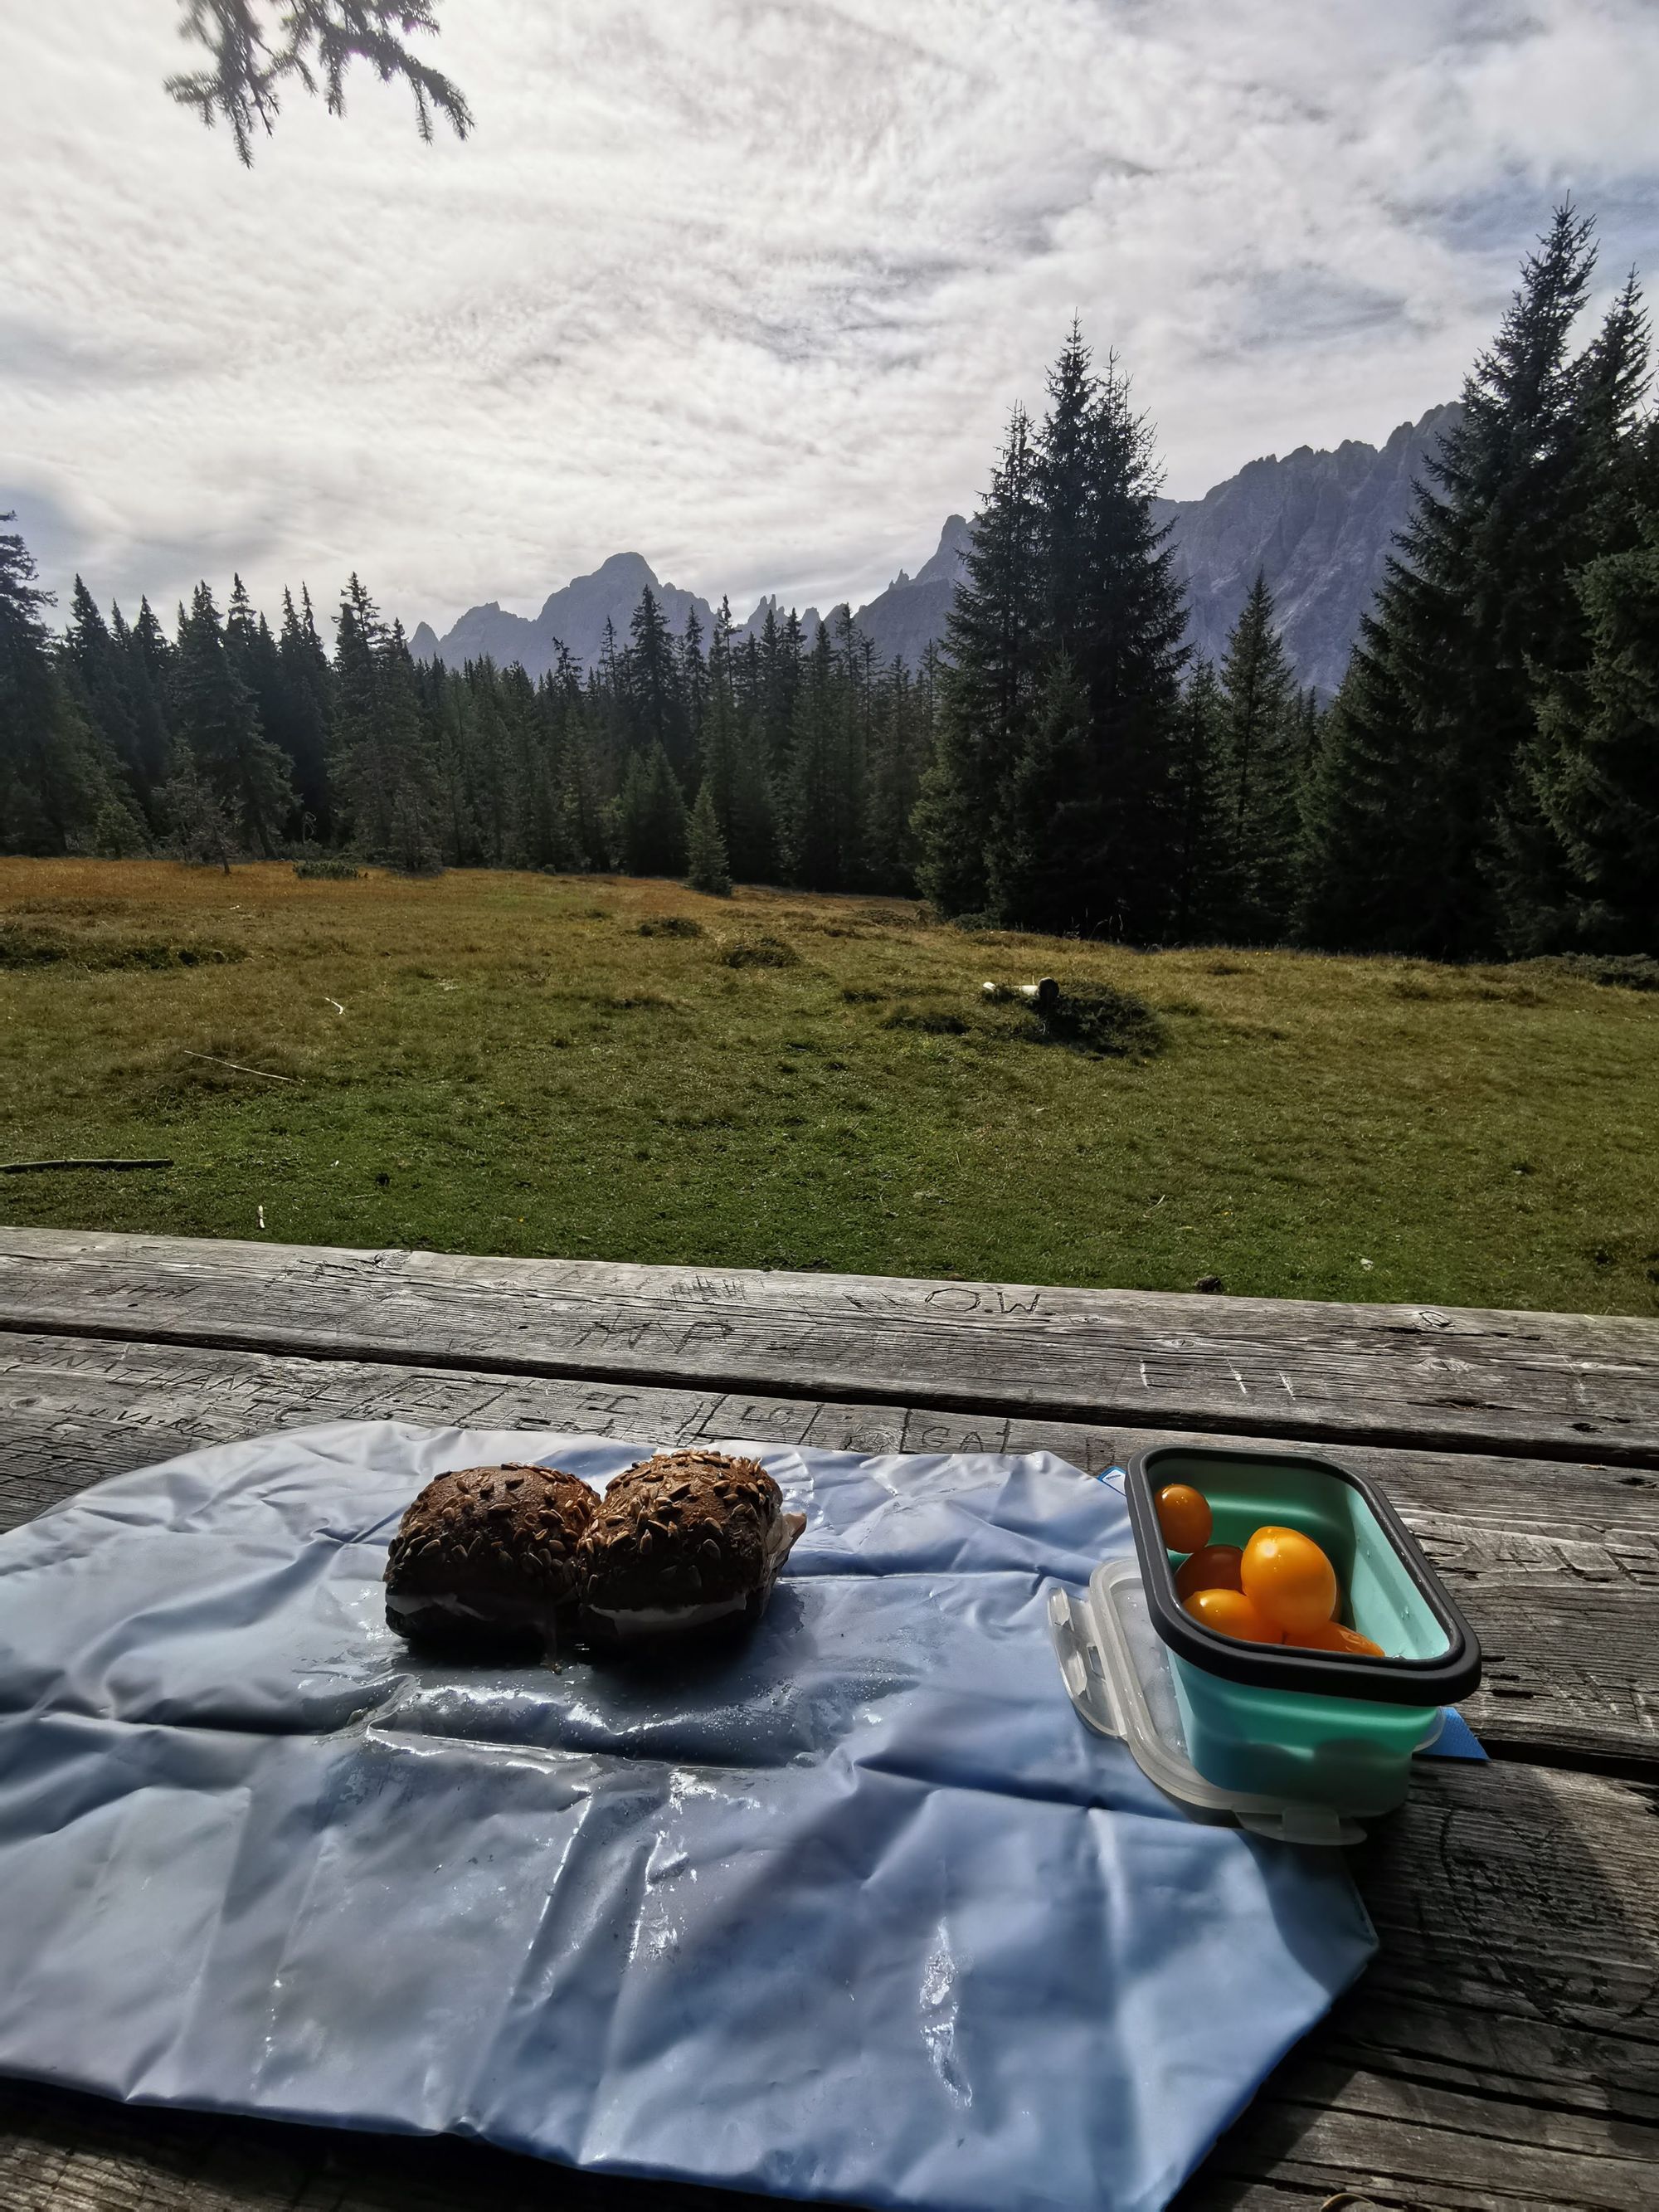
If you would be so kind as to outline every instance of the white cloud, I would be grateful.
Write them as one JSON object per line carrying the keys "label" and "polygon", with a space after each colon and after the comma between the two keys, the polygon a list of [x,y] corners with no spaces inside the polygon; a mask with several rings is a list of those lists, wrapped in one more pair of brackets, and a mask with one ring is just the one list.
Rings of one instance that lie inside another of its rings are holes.
{"label": "white cloud", "polygon": [[1449,395],[1503,307],[1518,256],[1562,191],[1616,207],[1620,256],[1650,257],[1659,218],[1659,11],[1638,0],[678,0],[673,9],[608,0],[450,2],[439,58],[466,90],[478,120],[471,142],[421,146],[398,90],[354,82],[345,124],[296,99],[250,173],[159,89],[178,59],[172,0],[58,0],[0,15],[0,488],[42,516],[52,583],[79,564],[99,595],[171,602],[198,573],[239,566],[263,604],[303,575],[323,604],[355,566],[392,610],[441,623],[479,599],[532,611],[550,588],[624,546],[677,582],[747,604],[763,588],[825,605],[918,564],[945,511],[972,505],[1012,402],[1040,399],[1043,369],[1074,307],[1098,345],[1116,345],[1158,426],[1174,493],[1193,495],[1261,452],[1381,434]]}

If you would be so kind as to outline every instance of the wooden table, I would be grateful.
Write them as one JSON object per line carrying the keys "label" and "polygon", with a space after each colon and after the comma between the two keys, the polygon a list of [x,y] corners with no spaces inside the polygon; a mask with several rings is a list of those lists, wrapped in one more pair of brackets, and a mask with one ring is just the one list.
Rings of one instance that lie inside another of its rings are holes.
{"label": "wooden table", "polygon": [[[999,1285],[665,1269],[0,1230],[0,1526],[11,1526],[85,1485],[212,1441],[342,1416],[581,1431],[658,1443],[747,1437],[866,1449],[1050,1449],[1091,1472],[1155,1437],[1308,1440],[1379,1476],[1474,1620],[1486,1649],[1486,1684],[1466,1709],[1493,1763],[1425,1767],[1407,1808],[1353,1857],[1383,1948],[1364,1980],[1280,2068],[1180,2199],[1190,2212],[1316,2212],[1332,2196],[1346,2207],[1575,2208],[1650,2212],[1659,2201],[1659,1323],[1632,1320],[1085,1291]],[[6,2212],[452,2212],[554,2206],[732,2205],[713,2192],[598,2180],[456,2142],[386,2139],[144,2110],[0,2084],[0,2204]]]}

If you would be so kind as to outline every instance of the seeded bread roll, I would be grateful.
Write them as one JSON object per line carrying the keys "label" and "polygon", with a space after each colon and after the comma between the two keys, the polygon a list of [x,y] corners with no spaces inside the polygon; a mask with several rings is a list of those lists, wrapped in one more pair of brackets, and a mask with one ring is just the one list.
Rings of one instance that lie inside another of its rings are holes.
{"label": "seeded bread roll", "polygon": [[580,1559],[585,1584],[585,1620],[590,1635],[599,1643],[661,1637],[758,1618],[782,1562],[805,1525],[804,1516],[783,1514],[779,1487],[757,1462],[703,1450],[657,1455],[613,1480],[581,1540]]}
{"label": "seeded bread roll", "polygon": [[388,1624],[410,1639],[485,1654],[535,1645],[551,1652],[576,1626],[580,1589],[580,1542],[598,1507],[596,1494],[569,1473],[529,1465],[507,1464],[446,1473],[427,1486],[408,1507],[389,1552],[385,1576]]}

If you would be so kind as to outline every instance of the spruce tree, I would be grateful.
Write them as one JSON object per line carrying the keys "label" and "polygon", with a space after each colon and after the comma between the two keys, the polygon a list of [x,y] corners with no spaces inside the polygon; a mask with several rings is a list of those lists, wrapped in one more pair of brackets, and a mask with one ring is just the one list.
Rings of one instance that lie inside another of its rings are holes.
{"label": "spruce tree", "polygon": [[1088,636],[1097,616],[1094,541],[1100,441],[1100,387],[1092,368],[1092,356],[1076,319],[1048,379],[1048,406],[1036,447],[1036,479],[1041,511],[1045,624],[1051,647],[1068,653]]}
{"label": "spruce tree", "polygon": [[589,683],[595,693],[604,700],[611,715],[618,715],[625,682],[626,661],[623,649],[620,647],[613,620],[607,614],[603,632],[601,648],[597,664],[590,672]]}
{"label": "spruce tree", "polygon": [[844,748],[844,687],[826,624],[820,623],[814,647],[806,663],[797,696],[790,750],[781,786],[779,811],[784,865],[790,880],[810,889],[830,891],[842,887],[842,844],[838,771]]}
{"label": "spruce tree", "polygon": [[914,680],[902,660],[896,660],[874,689],[872,734],[868,762],[865,815],[865,861],[874,889],[911,895],[916,889],[917,850],[912,827],[922,779],[931,760],[933,688],[925,678]]}
{"label": "spruce tree", "polygon": [[686,867],[688,834],[686,810],[678,782],[662,745],[656,744],[630,757],[617,805],[618,841],[622,866],[629,874],[644,876],[683,874]]}
{"label": "spruce tree", "polygon": [[515,865],[538,869],[559,865],[559,764],[556,718],[548,703],[520,665],[508,671],[508,710],[515,740],[515,763],[518,786]]}
{"label": "spruce tree", "polygon": [[835,611],[835,658],[838,707],[836,741],[830,769],[829,795],[832,813],[830,832],[834,848],[833,880],[836,889],[854,889],[866,883],[866,810],[876,687],[873,643],[857,630],[849,606],[843,602]]}
{"label": "spruce tree", "polygon": [[1225,897],[1213,916],[1228,937],[1239,942],[1273,942],[1287,933],[1295,911],[1300,828],[1302,723],[1291,670],[1275,628],[1273,599],[1260,570],[1231,632],[1220,675],[1218,764],[1222,836],[1227,850]]}
{"label": "spruce tree", "polygon": [[559,811],[560,835],[566,865],[580,872],[605,870],[612,861],[610,811],[594,764],[592,732],[585,716],[567,724],[561,758]]}
{"label": "spruce tree", "polygon": [[224,635],[228,648],[234,657],[247,650],[257,625],[257,615],[239,572],[233,572],[233,583],[224,620]]}
{"label": "spruce tree", "polygon": [[[1574,365],[1567,440],[1571,480],[1565,514],[1567,566],[1576,570],[1606,552],[1627,550],[1640,539],[1640,519],[1654,494],[1652,419],[1642,417],[1651,374],[1651,332],[1637,276],[1632,271],[1609,308],[1595,337]],[[1573,632],[1581,629],[1582,607],[1568,610]]]}
{"label": "spruce tree", "polygon": [[172,647],[148,599],[143,597],[137,618],[129,631],[117,631],[127,655],[127,692],[134,714],[139,793],[155,825],[158,813],[155,795],[168,775],[174,751],[168,713]]}
{"label": "spruce tree", "polygon": [[[252,696],[262,733],[282,756],[292,794],[295,762],[286,738],[289,714],[288,687],[278,644],[263,613],[255,611],[239,574],[234,575],[225,621],[225,651],[231,665]],[[290,799],[291,820],[275,825],[278,833],[300,832],[302,811],[296,796]]]}
{"label": "spruce tree", "polygon": [[588,755],[600,801],[605,811],[608,858],[604,866],[617,866],[615,817],[628,763],[635,747],[627,700],[628,656],[619,647],[613,623],[606,617],[600,655],[586,676],[583,689],[584,714],[589,735]]}
{"label": "spruce tree", "polygon": [[921,654],[915,676],[919,702],[923,724],[931,739],[935,731],[945,662],[939,641],[930,640]]}
{"label": "spruce tree", "polygon": [[988,495],[975,519],[946,628],[949,664],[940,678],[935,756],[923,776],[912,826],[918,847],[917,874],[923,893],[947,915],[984,911],[989,898],[986,848],[1030,726],[1041,681],[1044,582],[1036,460],[1029,419],[1016,410]]}
{"label": "spruce tree", "polygon": [[1312,787],[1303,932],[1313,942],[1462,957],[1495,950],[1502,937],[1498,898],[1504,811],[1533,722],[1536,668],[1556,666],[1576,617],[1570,578],[1584,494],[1576,414],[1580,380],[1567,344],[1595,262],[1589,225],[1565,207],[1523,268],[1521,286],[1497,338],[1465,382],[1460,421],[1443,438],[1362,633],[1322,746]]}
{"label": "spruce tree", "polygon": [[151,841],[144,819],[141,817],[135,801],[112,792],[101,804],[91,826],[88,842],[91,850],[100,857],[120,860],[141,857],[151,851]]}
{"label": "spruce tree", "polygon": [[684,629],[678,641],[678,690],[688,758],[695,775],[695,763],[700,754],[702,726],[708,707],[709,677],[701,625],[694,605],[688,609]]}
{"label": "spruce tree", "polygon": [[[992,818],[985,859],[999,918],[1014,924],[1153,941],[1169,927],[1171,823],[1169,758],[1179,713],[1186,608],[1164,527],[1151,507],[1158,478],[1149,423],[1130,410],[1127,383],[1111,357],[1099,377],[1075,327],[1050,378],[1050,406],[1039,441],[1036,476],[1042,562],[1042,713],[1030,720],[1004,809]],[[1085,713],[1080,732],[1072,721],[1073,686],[1080,687]]]}
{"label": "spruce tree", "polygon": [[283,620],[277,644],[280,669],[280,713],[269,732],[289,757],[301,809],[319,841],[328,842],[334,830],[328,769],[332,711],[332,676],[322,641],[317,630],[308,592],[302,585],[301,611],[296,611],[289,590],[283,593]]}
{"label": "spruce tree", "polygon": [[623,686],[633,745],[644,751],[659,746],[684,787],[692,769],[679,655],[659,602],[647,586],[630,621]]}
{"label": "spruce tree", "polygon": [[486,661],[453,671],[433,662],[415,667],[417,698],[429,748],[430,781],[434,795],[428,831],[447,862],[463,866],[481,865],[484,857],[484,836],[475,800],[480,726],[488,712],[483,692],[483,681],[494,672]]}
{"label": "spruce tree", "polygon": [[1100,799],[1091,742],[1089,698],[1081,678],[1064,649],[1048,658],[1039,698],[1006,787],[995,835],[986,848],[990,912],[1022,928],[1059,933],[1074,927],[1081,890],[1074,876],[1079,856],[1097,852],[1101,836]]}
{"label": "spruce tree", "polygon": [[732,885],[725,840],[721,833],[708,780],[702,784],[689,821],[687,879],[690,888],[711,896],[729,896]]}
{"label": "spruce tree", "polygon": [[1089,701],[1091,773],[1098,791],[1094,842],[1080,836],[1074,848],[1078,898],[1071,920],[1086,932],[1154,942],[1168,927],[1170,812],[1167,760],[1179,713],[1181,682],[1187,661],[1185,592],[1176,574],[1168,527],[1157,522],[1152,503],[1160,481],[1151,423],[1130,407],[1128,382],[1110,356],[1096,392],[1087,591],[1080,596],[1075,640],[1060,629],[1054,643],[1072,654]]}
{"label": "spruce tree", "polygon": [[757,713],[743,702],[732,643],[730,603],[723,599],[711,634],[706,672],[706,697],[700,733],[702,787],[708,789],[733,872],[745,880],[764,879],[775,865],[770,784]]}
{"label": "spruce tree", "polygon": [[422,709],[416,667],[400,621],[394,620],[382,647],[380,703],[386,756],[392,764],[395,779],[387,857],[393,866],[410,874],[434,873],[443,866],[441,799],[433,737]]}
{"label": "spruce tree", "polygon": [[1540,703],[1538,742],[1528,764],[1539,804],[1571,872],[1565,912],[1554,941],[1608,952],[1659,952],[1659,506],[1643,518],[1639,544],[1589,563],[1575,580],[1590,641],[1587,666],[1557,675]]}
{"label": "spruce tree", "polygon": [[728,846],[735,874],[741,880],[776,880],[779,868],[776,809],[779,780],[767,715],[767,684],[763,653],[763,625],[760,632],[750,629],[739,647],[732,648],[728,663],[735,733],[732,821],[728,828]]}
{"label": "spruce tree", "polygon": [[264,736],[252,694],[237,672],[210,590],[204,581],[196,587],[189,613],[182,621],[172,674],[173,721],[212,792],[245,844],[265,857],[271,856],[294,799],[283,755]]}
{"label": "spruce tree", "polygon": [[365,853],[384,845],[390,839],[389,766],[383,759],[377,654],[384,635],[377,608],[353,571],[337,614],[333,671],[336,706],[332,780],[339,800],[339,825]]}
{"label": "spruce tree", "polygon": [[758,705],[763,750],[768,777],[781,795],[787,775],[793,734],[795,711],[803,678],[805,648],[800,621],[794,609],[780,619],[775,601],[769,605],[758,643],[759,684]]}
{"label": "spruce tree", "polygon": [[[0,850],[44,854],[64,854],[84,844],[111,791],[108,770],[92,730],[62,677],[42,612],[53,597],[35,583],[36,565],[20,536],[0,528]],[[0,514],[0,525],[15,520],[10,513]]]}
{"label": "spruce tree", "polygon": [[598,759],[596,732],[590,719],[580,665],[562,642],[556,646],[554,666],[544,681],[544,696],[553,726],[556,779],[555,865],[574,871],[602,870],[610,865],[608,808]]}
{"label": "spruce tree", "polygon": [[130,658],[112,632],[79,574],[74,579],[70,617],[63,648],[66,668],[82,712],[106,750],[119,765],[122,781],[131,797],[140,803],[148,795],[138,722],[131,694]]}
{"label": "spruce tree", "polygon": [[1298,690],[1294,716],[1295,743],[1298,776],[1305,795],[1305,783],[1319,749],[1323,714],[1316,686],[1310,684]]}
{"label": "spruce tree", "polygon": [[1174,943],[1206,942],[1216,933],[1233,902],[1221,760],[1222,700],[1215,671],[1208,661],[1195,663],[1185,684],[1170,754],[1171,826],[1170,856],[1170,930]]}
{"label": "spruce tree", "polygon": [[190,745],[181,743],[177,748],[173,772],[159,788],[156,801],[167,851],[176,859],[200,865],[216,865],[228,875],[237,836],[226,805],[202,773]]}
{"label": "spruce tree", "polygon": [[780,867],[776,790],[769,767],[769,750],[763,724],[758,713],[739,711],[737,720],[729,849],[735,874],[744,881],[777,881]]}
{"label": "spruce tree", "polygon": [[423,872],[442,852],[446,816],[434,739],[424,717],[415,667],[399,624],[387,629],[374,602],[354,572],[349,579],[337,619],[335,745],[339,785],[354,838],[369,856]]}
{"label": "spruce tree", "polygon": [[468,664],[461,724],[466,744],[459,767],[465,793],[464,813],[474,830],[473,840],[456,849],[455,858],[481,865],[500,866],[507,861],[514,839],[513,822],[515,778],[514,744],[504,678],[491,662]]}
{"label": "spruce tree", "polygon": [[1570,469],[1560,555],[1574,589],[1553,637],[1528,663],[1534,690],[1534,718],[1500,806],[1495,877],[1504,945],[1514,956],[1546,951],[1577,942],[1585,925],[1587,887],[1553,817],[1552,793],[1561,785],[1562,766],[1551,757],[1557,744],[1570,745],[1576,717],[1569,704],[1578,680],[1586,678],[1595,649],[1583,586],[1590,564],[1607,556],[1634,550],[1641,544],[1643,517],[1651,492],[1645,462],[1652,443],[1638,416],[1649,379],[1650,332],[1638,285],[1632,275],[1614,301],[1596,337],[1575,365],[1569,436]]}
{"label": "spruce tree", "polygon": [[442,872],[442,854],[434,834],[433,813],[408,781],[399,787],[393,800],[384,857],[390,866],[403,873],[414,876],[433,875]]}
{"label": "spruce tree", "polygon": [[738,750],[737,708],[732,662],[730,603],[724,599],[716,612],[705,671],[706,691],[698,731],[700,764],[699,792],[708,790],[718,827],[729,844],[734,814]]}

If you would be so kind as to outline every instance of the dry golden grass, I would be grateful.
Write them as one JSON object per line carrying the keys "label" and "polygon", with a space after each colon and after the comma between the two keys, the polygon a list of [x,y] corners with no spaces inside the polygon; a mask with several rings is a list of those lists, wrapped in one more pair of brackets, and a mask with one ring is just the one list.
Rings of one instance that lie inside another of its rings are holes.
{"label": "dry golden grass", "polygon": [[[0,861],[0,1100],[6,1157],[170,1155],[171,1172],[0,1177],[0,1204],[10,1221],[257,1237],[333,1243],[1185,1288],[1212,1273],[1237,1292],[1659,1312],[1659,999],[1534,968],[1474,969],[1205,949],[1158,954],[929,926],[913,903],[750,890],[716,902],[666,883],[500,874],[305,884],[276,865],[222,873],[156,863]],[[983,1005],[979,985],[1050,972],[1074,988],[1129,991],[1158,1010],[1165,1048],[1141,1060],[1094,1059],[1035,1042],[1023,1012]],[[770,938],[788,964],[731,963],[726,955]],[[68,957],[20,967],[18,950],[46,944]],[[191,1054],[241,1062],[291,1083],[240,1074]],[[702,933],[641,933],[665,921]]]}

